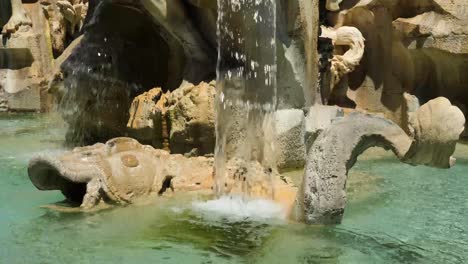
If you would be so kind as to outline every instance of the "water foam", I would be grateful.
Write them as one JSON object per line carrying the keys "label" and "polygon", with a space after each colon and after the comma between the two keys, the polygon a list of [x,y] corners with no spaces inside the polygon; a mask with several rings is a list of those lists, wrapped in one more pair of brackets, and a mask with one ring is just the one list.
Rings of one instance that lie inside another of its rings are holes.
{"label": "water foam", "polygon": [[215,200],[203,201],[197,201],[192,203],[193,210],[203,215],[203,217],[212,218],[217,218],[222,217],[229,221],[241,221],[245,220],[254,221],[277,220],[286,220],[286,212],[282,206],[270,200],[260,199],[244,199],[238,196],[223,196],[220,198]]}

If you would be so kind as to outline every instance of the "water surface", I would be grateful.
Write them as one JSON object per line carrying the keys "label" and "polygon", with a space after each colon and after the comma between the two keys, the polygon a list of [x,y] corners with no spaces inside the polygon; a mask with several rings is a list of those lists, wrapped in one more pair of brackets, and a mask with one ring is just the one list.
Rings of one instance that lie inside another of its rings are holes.
{"label": "water surface", "polygon": [[64,126],[54,117],[37,115],[1,115],[0,120],[0,263],[278,263],[468,263],[468,145],[459,145],[456,154],[458,158],[457,166],[449,170],[418,167],[401,164],[389,153],[373,149],[362,155],[350,174],[350,181],[348,185],[349,202],[342,225],[329,227],[319,226],[307,226],[276,219],[254,219],[208,215],[192,207],[192,197],[182,197],[175,201],[156,201],[146,206],[132,206],[93,213],[62,213],[51,211],[40,206],[61,201],[64,197],[58,192],[43,192],[36,190],[29,181],[26,170],[28,160],[36,153],[43,151],[63,151]]}

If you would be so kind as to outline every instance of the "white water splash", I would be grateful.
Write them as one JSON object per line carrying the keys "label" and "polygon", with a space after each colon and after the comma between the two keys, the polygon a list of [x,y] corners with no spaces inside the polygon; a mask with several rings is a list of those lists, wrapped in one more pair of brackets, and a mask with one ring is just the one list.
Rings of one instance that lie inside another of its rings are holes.
{"label": "white water splash", "polygon": [[236,221],[247,220],[254,221],[277,220],[286,220],[286,212],[282,206],[272,201],[260,199],[246,200],[236,196],[223,196],[220,198],[215,200],[203,201],[197,201],[192,203],[192,207],[195,212],[201,213],[203,217],[212,218],[222,217],[227,219],[229,221]]}

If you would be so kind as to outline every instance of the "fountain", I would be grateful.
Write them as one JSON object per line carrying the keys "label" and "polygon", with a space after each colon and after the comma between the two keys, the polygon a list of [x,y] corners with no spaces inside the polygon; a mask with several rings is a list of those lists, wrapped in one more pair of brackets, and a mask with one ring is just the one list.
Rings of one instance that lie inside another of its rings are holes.
{"label": "fountain", "polygon": [[[38,189],[59,190],[69,199],[77,202],[84,211],[102,204],[125,204],[193,190],[208,191],[218,198],[211,205],[223,207],[226,201],[244,202],[246,206],[256,199],[274,201],[282,205],[287,215],[311,224],[340,224],[345,210],[347,175],[359,155],[369,147],[378,146],[393,150],[401,161],[412,164],[448,168],[455,164],[452,155],[465,123],[463,113],[446,98],[434,98],[420,107],[418,98],[405,93],[397,95],[406,98],[405,112],[394,112],[385,118],[360,112],[343,115],[343,108],[318,105],[303,109],[304,103],[284,109],[287,100],[283,100],[280,111],[278,96],[287,97],[288,93],[278,91],[278,79],[282,79],[282,85],[292,78],[284,72],[285,57],[297,57],[297,35],[302,36],[304,61],[290,59],[298,73],[294,77],[306,75],[318,65],[317,51],[306,46],[312,38],[312,19],[300,17],[305,11],[319,3],[298,1],[295,9],[276,0],[218,0],[217,37],[218,42],[217,83],[186,84],[210,73],[210,68],[198,70],[203,61],[209,63],[211,56],[204,47],[212,42],[204,39],[208,34],[186,35],[197,22],[181,25],[179,18],[185,15],[181,10],[187,3],[169,1],[165,7],[149,0],[142,5],[133,1],[126,6],[107,2],[97,7],[94,15],[103,17],[91,19],[82,40],[62,66],[63,73],[71,72],[64,80],[71,90],[65,92],[65,102],[74,107],[68,116],[81,124],[86,121],[92,123],[81,128],[88,133],[91,126],[96,125],[100,142],[107,140],[99,121],[116,121],[115,138],[92,146],[79,148],[57,157],[41,156],[31,160],[28,172],[31,180]],[[322,37],[337,47],[330,62],[323,65],[332,77],[329,89],[346,83],[348,75],[356,70],[365,53],[364,35],[355,27],[344,26],[335,28],[322,27]],[[183,36],[180,48],[188,60],[184,69],[177,67],[178,77],[184,80],[178,89],[156,88],[132,103],[134,115],[141,113],[139,123],[161,129],[147,131],[156,132],[168,139],[167,151],[160,151],[125,136],[130,99],[138,92],[147,91],[158,80],[163,84],[174,83],[166,79],[166,62],[171,61],[173,42]],[[295,185],[277,169],[280,158],[284,167],[305,165],[304,178]],[[307,105],[311,105],[316,84],[326,85],[313,77],[302,78],[302,94]],[[294,30],[276,15],[286,6],[296,11]],[[131,21],[145,30],[135,33],[128,22],[104,20],[115,14],[137,18]],[[210,156],[208,144],[199,138],[212,138],[214,126],[216,137],[214,157]],[[131,43],[130,47],[138,47],[138,60],[119,43]],[[213,9],[213,2],[190,3],[195,7]],[[407,123],[398,123],[388,119],[399,113]],[[328,8],[337,9],[340,1],[329,1]],[[115,58],[128,58],[128,63],[115,63]],[[161,52],[163,59],[160,64],[154,64]],[[103,60],[100,47],[107,47]],[[160,28],[153,28],[154,21],[161,24]],[[79,101],[73,92],[84,97]],[[96,79],[101,80],[102,90],[97,84]],[[91,135],[89,141],[94,141],[97,135]],[[96,67],[86,67],[80,64],[90,64]],[[157,45],[160,53],[153,52]],[[103,91],[105,96],[96,96]]]}
{"label": "fountain", "polygon": [[[467,195],[468,145],[459,141],[468,108],[467,84],[468,36],[466,0],[129,0],[0,0],[0,26],[9,34],[0,34],[0,112],[42,108],[46,87],[60,103],[55,116],[38,113],[9,113],[0,115],[0,263],[468,263]],[[12,19],[11,26],[3,27],[11,18],[4,5],[19,7],[33,25]]]}
{"label": "fountain", "polygon": [[[275,132],[274,115],[276,108],[277,100],[276,73],[277,69],[276,52],[276,0],[257,1],[241,0],[236,1],[218,0],[218,54],[217,77],[216,116],[215,183],[215,193],[219,196],[230,192],[225,188],[226,182],[226,165],[230,159],[240,159],[239,165],[245,168],[244,182],[250,181],[253,177],[257,177],[249,167],[252,162],[257,162],[261,164],[270,172],[276,171],[274,139]],[[266,181],[271,181],[271,179],[262,179]],[[244,185],[242,193],[246,191]]]}

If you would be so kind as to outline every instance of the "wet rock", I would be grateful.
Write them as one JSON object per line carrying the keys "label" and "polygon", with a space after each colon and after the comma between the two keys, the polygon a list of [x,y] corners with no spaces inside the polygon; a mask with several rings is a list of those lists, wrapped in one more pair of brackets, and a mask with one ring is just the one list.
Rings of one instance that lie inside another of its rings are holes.
{"label": "wet rock", "polygon": [[279,169],[288,168],[299,168],[303,167],[305,158],[304,129],[304,112],[299,109],[288,109],[286,110],[278,110],[275,114],[276,137],[275,144],[275,149],[278,154],[277,159],[277,165]]}
{"label": "wet rock", "polygon": [[180,88],[180,90],[171,94],[167,114],[169,132],[170,147],[171,153],[190,153],[193,149],[197,149],[200,155],[213,153],[216,141],[215,136],[215,119],[214,100],[216,93],[214,83],[205,83],[203,82],[198,85],[190,85]]}
{"label": "wet rock", "polygon": [[305,127],[304,125],[305,133],[304,132],[306,151],[310,148],[318,136],[324,129],[328,127],[334,122],[345,116],[342,108],[336,106],[314,105],[308,109],[305,119]]}
{"label": "wet rock", "polygon": [[90,20],[85,28],[83,37],[80,42],[61,66],[64,82],[63,94],[60,99],[58,109],[69,126],[67,134],[67,141],[75,145],[103,142],[113,137],[126,135],[127,131],[126,125],[129,118],[129,108],[134,97],[154,87],[167,87],[169,73],[167,66],[169,48],[159,29],[155,27],[151,18],[139,6],[116,4],[112,2],[102,1],[96,6]]}
{"label": "wet rock", "polygon": [[133,101],[130,108],[130,116],[127,125],[130,136],[145,144],[149,144],[157,148],[163,148],[164,139],[167,139],[167,126],[164,125],[166,121],[167,101],[170,92],[164,93],[161,88],[155,88],[136,97]]}

